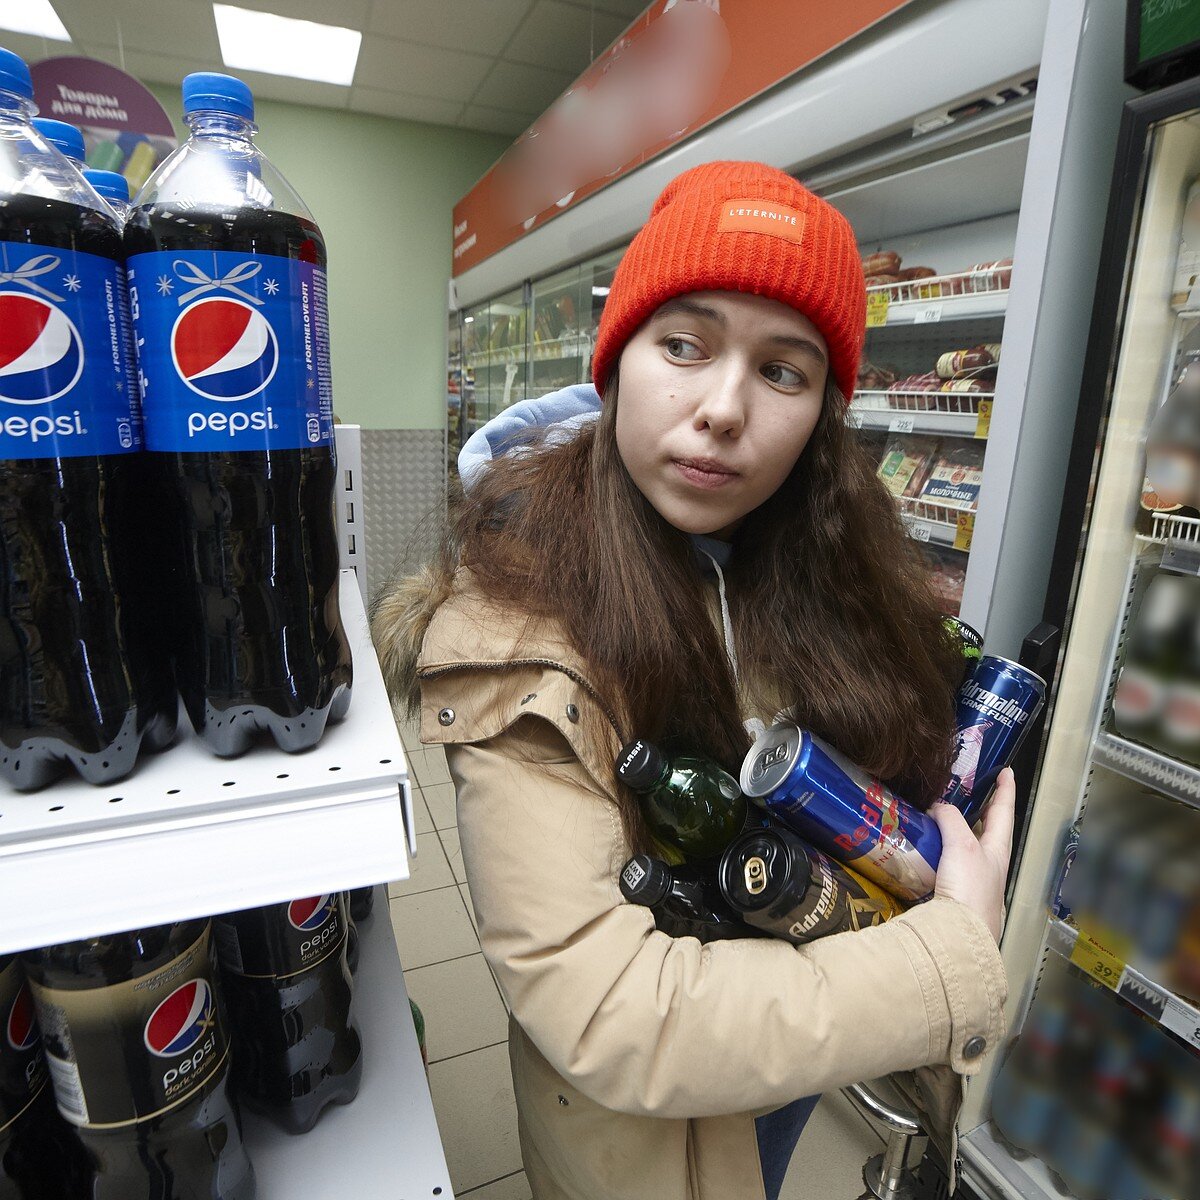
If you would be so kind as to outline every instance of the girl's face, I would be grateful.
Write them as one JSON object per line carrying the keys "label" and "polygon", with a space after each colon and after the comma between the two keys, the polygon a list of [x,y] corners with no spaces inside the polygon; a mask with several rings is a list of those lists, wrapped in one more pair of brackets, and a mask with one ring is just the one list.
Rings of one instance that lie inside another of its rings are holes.
{"label": "girl's face", "polygon": [[626,345],[620,358],[616,440],[623,462],[640,491],[663,518],[682,532],[731,538],[745,516],[769,498],[788,476],[808,441],[821,411],[827,374],[828,347],[813,323],[792,307],[770,298],[734,292],[711,291],[685,294],[663,304]]}

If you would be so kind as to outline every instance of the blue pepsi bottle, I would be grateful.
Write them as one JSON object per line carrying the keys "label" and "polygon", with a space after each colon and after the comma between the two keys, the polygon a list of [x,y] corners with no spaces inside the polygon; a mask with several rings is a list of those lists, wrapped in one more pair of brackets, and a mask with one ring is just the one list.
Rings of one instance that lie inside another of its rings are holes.
{"label": "blue pepsi bottle", "polygon": [[148,611],[149,591],[140,556],[145,486],[141,424],[131,363],[122,245],[115,219],[81,175],[29,122],[34,110],[29,70],[18,56],[0,49],[0,777],[20,790],[45,786],[72,763],[85,779],[98,784],[115,781],[131,771],[141,745],[164,746],[174,734],[177,701],[167,659],[155,651]]}
{"label": "blue pepsi bottle", "polygon": [[148,445],[160,473],[162,511],[177,533],[172,552],[181,569],[171,614],[180,632],[174,653],[179,690],[196,731],[218,755],[240,754],[263,729],[287,752],[310,748],[349,706],[352,669],[338,604],[338,549],[333,505],[336,472],[326,310],[326,252],[321,232],[298,196],[254,145],[253,99],[246,85],[228,76],[202,73],[183,80],[183,109],[192,137],[157,169],[136,197],[124,231]]}
{"label": "blue pepsi bottle", "polygon": [[113,212],[119,223],[123,226],[131,206],[129,185],[124,176],[116,172],[85,168],[83,173],[86,180]]}

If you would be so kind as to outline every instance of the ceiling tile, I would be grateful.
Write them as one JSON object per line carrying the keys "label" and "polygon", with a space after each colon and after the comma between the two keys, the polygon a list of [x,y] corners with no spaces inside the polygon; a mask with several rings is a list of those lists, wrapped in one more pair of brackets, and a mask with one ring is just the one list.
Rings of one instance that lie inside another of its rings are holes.
{"label": "ceiling tile", "polygon": [[354,79],[355,85],[450,100],[467,101],[486,75],[492,60],[480,55],[466,54],[372,35],[365,38]]}
{"label": "ceiling tile", "polygon": [[515,137],[524,131],[531,123],[528,115],[500,109],[478,106],[468,106],[457,123],[462,127],[484,131],[511,135]]}
{"label": "ceiling tile", "polygon": [[533,0],[471,0],[376,0],[370,16],[369,31],[396,38],[464,51],[498,55],[532,6]]}
{"label": "ceiling tile", "polygon": [[622,33],[627,23],[624,18],[563,3],[558,0],[537,0],[527,17],[504,51],[504,59],[541,66],[551,65],[578,75]]}
{"label": "ceiling tile", "polygon": [[[327,0],[220,0],[240,7],[273,13],[283,16],[365,31],[372,0],[336,0],[335,4]],[[208,5],[209,0],[187,0],[187,2]]]}
{"label": "ceiling tile", "polygon": [[142,81],[178,86],[185,75],[197,69],[195,59],[159,54],[126,48],[123,61],[118,47],[89,45],[86,50],[89,56],[118,67]]}
{"label": "ceiling tile", "polygon": [[241,69],[237,69],[235,75],[248,85],[256,98],[345,110],[349,104],[350,87]]}
{"label": "ceiling tile", "polygon": [[74,39],[81,43],[117,46],[123,44],[126,50],[138,50],[158,54],[169,48],[186,50],[187,55],[219,68],[221,59],[211,4],[198,4],[190,0],[105,0],[101,3],[57,0],[56,8]]}
{"label": "ceiling tile", "polygon": [[473,104],[504,109],[536,116],[541,114],[571,85],[577,74],[562,73],[499,60],[480,88],[470,99]]}
{"label": "ceiling tile", "polygon": [[451,125],[455,123],[462,112],[464,106],[460,101],[437,99],[357,86],[351,89],[350,106],[351,110],[390,117],[430,123]]}

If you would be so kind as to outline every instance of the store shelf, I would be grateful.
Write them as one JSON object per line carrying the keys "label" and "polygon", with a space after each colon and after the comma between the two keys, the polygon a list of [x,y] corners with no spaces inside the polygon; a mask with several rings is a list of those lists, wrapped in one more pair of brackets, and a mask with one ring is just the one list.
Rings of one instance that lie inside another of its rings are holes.
{"label": "store shelf", "polygon": [[346,719],[329,727],[318,746],[300,755],[286,755],[261,743],[237,759],[218,759],[194,736],[184,718],[175,746],[141,760],[130,778],[106,787],[94,787],[74,777],[35,793],[0,792],[0,941],[2,952],[408,877],[405,843],[415,854],[415,835],[404,754],[370,638],[362,597],[353,570],[341,571],[340,606],[354,659],[353,701]]}
{"label": "store shelf", "polygon": [[243,1119],[246,1145],[256,1171],[258,1200],[295,1200],[299,1197],[333,1197],[352,1193],[356,1200],[417,1200],[436,1197],[451,1200],[452,1192],[389,918],[386,888],[378,888],[372,919],[360,927],[361,961],[355,980],[355,1012],[364,1046],[364,1068],[360,1092],[352,1104],[327,1109],[311,1132],[298,1137],[282,1132],[263,1119],[246,1112]]}
{"label": "store shelf", "polygon": [[[910,433],[985,439],[988,432],[992,394],[895,393],[884,391],[859,391],[848,408],[847,421],[851,427],[885,431],[893,433]],[[980,400],[988,402],[981,413],[979,406]]]}
{"label": "store shelf", "polygon": [[535,342],[527,354],[525,346],[500,348],[484,353],[471,353],[470,358],[470,369],[486,369],[514,365],[520,367],[528,363],[573,361],[591,356],[592,348],[592,339],[579,333],[544,342]]}
{"label": "store shelf", "polygon": [[1092,978],[1114,992],[1151,1019],[1183,1040],[1185,1044],[1200,1052],[1200,1009],[1177,996],[1168,988],[1131,967],[1084,932],[1056,918],[1050,918],[1047,931],[1047,944],[1050,950],[1076,965]]}
{"label": "store shelf", "polygon": [[926,503],[918,499],[902,497],[897,500],[900,516],[910,536],[915,540],[967,552],[971,549],[975,514],[958,511],[943,505]]}
{"label": "store shelf", "polygon": [[932,277],[903,283],[875,285],[867,288],[868,307],[867,326],[874,328],[1005,316],[1009,293],[1006,280],[1011,276],[1011,268],[985,272],[965,272]]}
{"label": "store shelf", "polygon": [[1176,760],[1168,755],[1130,741],[1116,734],[1105,732],[1097,736],[1093,749],[1094,762],[1174,799],[1195,807],[1200,807],[1200,769]]}

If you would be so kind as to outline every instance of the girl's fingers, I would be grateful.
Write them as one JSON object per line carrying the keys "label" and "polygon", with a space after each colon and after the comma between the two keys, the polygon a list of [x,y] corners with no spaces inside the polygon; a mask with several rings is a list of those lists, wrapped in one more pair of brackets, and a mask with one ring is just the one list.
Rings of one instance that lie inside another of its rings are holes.
{"label": "girl's fingers", "polygon": [[1015,781],[1011,768],[1006,768],[1001,773],[983,819],[983,830],[979,837],[980,844],[990,851],[1007,859],[1011,852],[1015,818]]}

